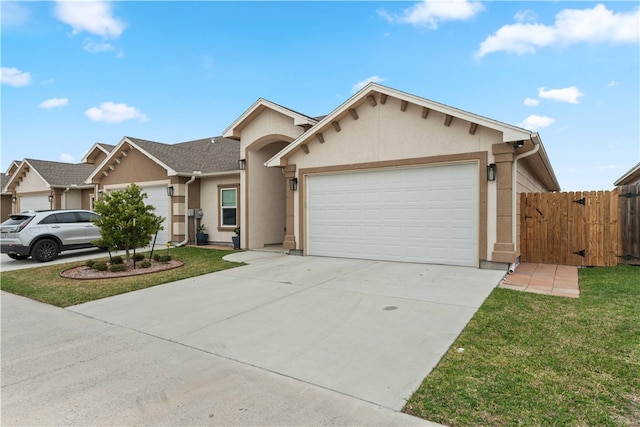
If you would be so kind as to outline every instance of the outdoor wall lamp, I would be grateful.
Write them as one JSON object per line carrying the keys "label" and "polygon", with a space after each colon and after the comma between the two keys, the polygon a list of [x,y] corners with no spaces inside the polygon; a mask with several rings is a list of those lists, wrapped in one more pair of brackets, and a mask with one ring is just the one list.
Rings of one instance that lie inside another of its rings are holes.
{"label": "outdoor wall lamp", "polygon": [[524,145],[524,141],[522,140],[518,140],[513,143],[513,145],[515,149],[522,148]]}
{"label": "outdoor wall lamp", "polygon": [[167,192],[167,196],[172,197],[174,194],[174,187],[172,186],[168,186],[166,190]]}
{"label": "outdoor wall lamp", "polygon": [[51,203],[53,201],[54,197],[53,195],[49,195],[48,197],[48,201]]}
{"label": "outdoor wall lamp", "polygon": [[246,164],[246,159],[240,159],[238,162],[239,170],[245,170]]}
{"label": "outdoor wall lamp", "polygon": [[494,163],[490,163],[492,164],[487,165],[487,181],[495,181],[496,177],[496,164]]}
{"label": "outdoor wall lamp", "polygon": [[298,180],[297,178],[291,178],[289,181],[289,187],[291,191],[295,191],[297,190]]}

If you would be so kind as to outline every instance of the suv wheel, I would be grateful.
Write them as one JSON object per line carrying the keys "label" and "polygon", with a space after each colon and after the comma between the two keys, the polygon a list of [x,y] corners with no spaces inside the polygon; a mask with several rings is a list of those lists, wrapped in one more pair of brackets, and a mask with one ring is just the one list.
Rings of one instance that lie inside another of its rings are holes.
{"label": "suv wheel", "polygon": [[54,260],[58,256],[59,250],[58,246],[54,240],[48,239],[44,239],[37,242],[34,247],[32,253],[33,258],[34,258],[40,262],[46,262]]}
{"label": "suv wheel", "polygon": [[7,254],[9,258],[16,260],[25,260],[29,258],[29,255],[8,254]]}

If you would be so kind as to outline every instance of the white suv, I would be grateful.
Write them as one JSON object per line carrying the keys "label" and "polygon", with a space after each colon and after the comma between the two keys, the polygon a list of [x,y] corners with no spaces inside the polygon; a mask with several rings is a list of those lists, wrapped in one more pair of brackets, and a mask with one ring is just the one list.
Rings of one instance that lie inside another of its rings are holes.
{"label": "white suv", "polygon": [[100,230],[93,222],[100,217],[95,213],[88,210],[51,210],[47,211],[28,211],[16,214],[11,214],[8,220],[0,224],[0,253],[6,253],[10,258],[18,260],[26,259],[30,256],[41,262],[52,261],[63,251],[67,250],[94,247],[93,241],[101,237]]}

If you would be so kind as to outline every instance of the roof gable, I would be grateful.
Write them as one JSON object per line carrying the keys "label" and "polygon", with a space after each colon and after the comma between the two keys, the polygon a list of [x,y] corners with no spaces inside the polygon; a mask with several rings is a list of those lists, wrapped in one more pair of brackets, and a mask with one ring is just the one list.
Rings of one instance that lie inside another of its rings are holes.
{"label": "roof gable", "polygon": [[470,132],[473,127],[482,126],[498,131],[502,133],[504,142],[516,141],[531,138],[533,132],[462,110],[380,85],[375,83],[370,83],[342,104],[329,114],[325,116],[314,126],[267,162],[267,166],[282,166],[282,160],[301,149],[307,144],[315,139],[323,142],[322,132],[330,126],[339,127],[339,120],[348,115],[357,118],[357,108],[363,104],[368,103],[373,106],[378,105],[374,95],[380,94],[380,103],[385,103],[388,97],[393,97],[399,99],[404,107],[410,102],[422,108],[423,119],[433,110],[441,113],[448,117],[460,119],[470,123]]}
{"label": "roof gable", "polygon": [[315,119],[262,98],[260,98],[251,106],[223,132],[224,138],[239,139],[242,129],[264,110],[266,109],[270,109],[292,118],[295,126],[311,127],[315,125],[318,121]]}
{"label": "roof gable", "polygon": [[108,144],[99,143],[95,143],[87,152],[82,159],[82,163],[88,163],[93,164],[96,157],[102,154],[108,155],[115,147],[114,145]]}
{"label": "roof gable", "polygon": [[101,174],[108,174],[116,169],[118,165],[130,150],[136,150],[144,155],[166,170],[167,176],[188,175],[199,173],[203,175],[225,173],[238,171],[238,160],[240,156],[240,147],[237,141],[221,137],[207,138],[175,144],[168,144],[125,136],[88,178],[88,181],[92,181]]}
{"label": "roof gable", "polygon": [[88,164],[74,164],[33,159],[24,159],[13,175],[10,178],[6,186],[7,191],[12,191],[24,178],[27,174],[34,173],[40,179],[46,187],[53,188],[82,187],[86,187],[85,182],[86,178],[93,170],[93,166]]}

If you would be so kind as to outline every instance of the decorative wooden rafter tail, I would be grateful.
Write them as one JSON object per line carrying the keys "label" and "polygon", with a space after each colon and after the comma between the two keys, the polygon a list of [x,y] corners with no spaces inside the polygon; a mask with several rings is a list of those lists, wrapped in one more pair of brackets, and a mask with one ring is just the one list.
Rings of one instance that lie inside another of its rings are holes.
{"label": "decorative wooden rafter tail", "polygon": [[348,110],[350,114],[354,120],[357,120],[359,117],[356,110],[352,108]]}
{"label": "decorative wooden rafter tail", "polygon": [[400,110],[403,112],[405,112],[408,105],[408,101],[404,100],[403,101],[402,99],[401,104]]}
{"label": "decorative wooden rafter tail", "polygon": [[448,127],[449,127],[453,119],[453,116],[447,114],[445,118],[445,120],[444,125]]}
{"label": "decorative wooden rafter tail", "polygon": [[320,143],[324,143],[325,141],[324,137],[323,137],[322,133],[318,133],[315,135],[318,140]]}
{"label": "decorative wooden rafter tail", "polygon": [[333,120],[332,125],[337,132],[340,132],[341,130],[341,128],[339,122],[335,121],[334,122]]}

